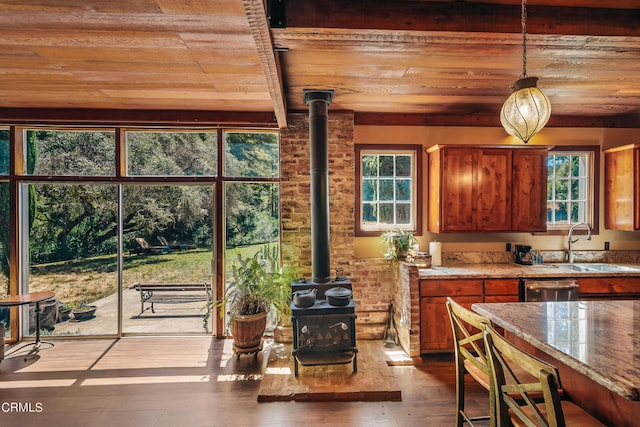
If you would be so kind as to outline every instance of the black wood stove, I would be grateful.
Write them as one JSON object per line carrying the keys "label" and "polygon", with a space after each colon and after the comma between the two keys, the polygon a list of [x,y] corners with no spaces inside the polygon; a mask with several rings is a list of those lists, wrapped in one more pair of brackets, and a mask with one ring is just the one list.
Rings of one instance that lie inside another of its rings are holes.
{"label": "black wood stove", "polygon": [[357,351],[355,322],[356,318],[355,309],[356,305],[351,297],[346,305],[331,305],[325,297],[325,291],[337,287],[351,290],[351,281],[343,276],[337,276],[334,280],[324,283],[317,283],[301,280],[293,282],[292,287],[293,292],[308,289],[317,289],[317,298],[315,304],[309,307],[298,307],[292,302],[291,306],[292,314],[294,374],[298,377],[299,365],[308,366],[343,364],[353,363],[353,373],[357,372]]}

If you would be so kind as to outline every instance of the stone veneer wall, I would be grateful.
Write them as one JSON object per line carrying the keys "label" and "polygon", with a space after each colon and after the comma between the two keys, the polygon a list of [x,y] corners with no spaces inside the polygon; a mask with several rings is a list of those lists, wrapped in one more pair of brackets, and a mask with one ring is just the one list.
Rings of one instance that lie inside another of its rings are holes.
{"label": "stone veneer wall", "polygon": [[420,301],[419,278],[419,270],[417,266],[411,263],[401,262],[399,266],[399,277],[398,288],[395,294],[396,296],[394,301],[395,323],[397,327],[400,344],[406,353],[411,357],[420,357]]}
{"label": "stone veneer wall", "polygon": [[[353,293],[357,306],[357,337],[363,339],[380,339],[384,333],[389,303],[396,289],[389,266],[383,259],[355,259],[354,242],[355,178],[354,117],[352,112],[334,112],[329,110],[328,117],[329,182],[331,270],[342,268],[353,284]],[[310,158],[308,113],[293,113],[288,115],[288,128],[281,130],[281,233],[283,262],[298,268],[301,274],[307,278],[311,278],[311,226],[310,203]]]}

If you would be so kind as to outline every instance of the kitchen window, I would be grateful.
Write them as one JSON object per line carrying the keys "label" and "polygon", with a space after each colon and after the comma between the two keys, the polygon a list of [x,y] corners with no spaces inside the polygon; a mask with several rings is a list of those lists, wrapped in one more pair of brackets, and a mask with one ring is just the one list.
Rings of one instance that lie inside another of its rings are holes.
{"label": "kitchen window", "polygon": [[419,196],[421,189],[422,147],[418,145],[388,146],[375,145],[356,145],[356,152],[357,159],[356,166],[356,236],[378,236],[380,232],[395,229],[413,230],[417,234],[421,234],[421,224],[420,217],[421,205]]}
{"label": "kitchen window", "polygon": [[597,228],[597,215],[598,209],[597,198],[598,168],[599,162],[598,149],[590,147],[559,147],[549,152],[548,159],[547,202],[547,230],[566,230],[575,224],[584,222],[589,224],[592,228]]}

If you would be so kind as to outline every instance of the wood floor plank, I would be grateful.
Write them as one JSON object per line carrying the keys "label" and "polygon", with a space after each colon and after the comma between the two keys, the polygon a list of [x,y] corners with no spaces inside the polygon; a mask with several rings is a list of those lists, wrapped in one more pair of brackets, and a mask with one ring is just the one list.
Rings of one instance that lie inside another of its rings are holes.
{"label": "wood floor plank", "polygon": [[[233,355],[230,341],[204,337],[137,337],[118,340],[57,340],[54,347],[43,350],[34,358],[25,362],[22,356],[16,355],[0,362],[0,403],[20,404],[20,410],[0,412],[0,425],[33,426],[137,426],[170,427],[211,426],[288,426],[325,424],[330,420],[331,427],[354,426],[449,426],[454,423],[455,403],[453,358],[449,355],[424,356],[422,363],[411,366],[395,366],[378,369],[381,378],[393,379],[402,392],[402,401],[317,401],[311,392],[308,400],[294,401],[258,402],[257,398],[266,369],[269,353],[275,348],[269,341],[256,359],[251,355],[241,356],[239,360]],[[337,386],[346,391],[345,398],[357,398],[358,389],[353,386],[358,377],[351,374],[351,365],[341,365],[344,375],[316,374],[309,380],[329,393],[335,393]],[[488,406],[487,392],[470,380],[468,386],[469,398],[466,405],[472,413],[486,413]],[[359,364],[359,373],[367,369],[375,370],[385,360],[383,341],[373,341],[365,343],[381,350]],[[272,387],[287,387],[286,380],[277,376],[266,376]],[[301,391],[291,387],[292,394],[312,391]]]}

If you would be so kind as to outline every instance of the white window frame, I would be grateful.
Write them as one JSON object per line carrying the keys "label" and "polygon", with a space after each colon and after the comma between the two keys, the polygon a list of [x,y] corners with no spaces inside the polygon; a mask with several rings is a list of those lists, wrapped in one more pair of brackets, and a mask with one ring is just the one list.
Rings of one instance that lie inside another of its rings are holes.
{"label": "white window frame", "polygon": [[[422,147],[417,145],[405,146],[381,146],[361,145],[356,147],[357,157],[357,183],[358,187],[356,205],[356,235],[360,236],[373,235],[378,235],[382,232],[397,229],[410,230],[421,235],[421,206],[419,194],[421,190],[421,179]],[[411,171],[410,178],[396,175],[394,160],[394,173],[392,177],[364,176],[363,158],[368,155],[381,156],[409,156],[411,160]],[[375,222],[365,222],[364,217],[365,205],[375,204],[378,210],[381,204],[393,205],[394,217],[393,223],[382,223],[378,215]],[[399,200],[397,194],[396,181],[410,179],[411,193],[409,200]],[[398,204],[410,204],[410,217],[407,224],[398,224],[396,216]],[[380,200],[380,183],[393,181],[393,200]],[[364,188],[365,180],[376,181],[376,195],[374,200],[364,200]]]}
{"label": "white window frame", "polygon": [[[584,222],[590,225],[592,229],[597,229],[598,207],[597,198],[599,158],[597,149],[589,147],[557,147],[549,152],[547,187],[547,230],[552,231],[556,230],[563,231],[578,223]],[[584,167],[576,176],[572,176],[570,172],[568,176],[556,177],[555,172],[556,161],[551,160],[563,156],[567,156],[571,165],[572,158],[585,156],[586,161]],[[554,207],[556,203],[567,203],[567,219],[555,220]],[[556,191],[558,187],[556,183],[562,181],[567,181],[567,199],[557,199]],[[584,209],[578,213],[578,218],[571,218],[572,205],[578,203],[584,203]],[[577,198],[572,197],[572,183],[580,184],[581,180],[584,184]]]}

